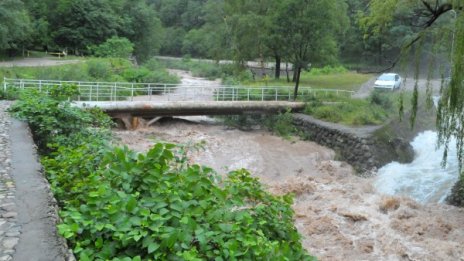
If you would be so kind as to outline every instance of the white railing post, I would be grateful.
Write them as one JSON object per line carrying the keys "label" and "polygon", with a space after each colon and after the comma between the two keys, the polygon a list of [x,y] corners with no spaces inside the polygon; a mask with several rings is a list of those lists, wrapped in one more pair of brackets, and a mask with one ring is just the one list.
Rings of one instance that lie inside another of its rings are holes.
{"label": "white railing post", "polygon": [[81,95],[81,84],[82,83],[78,82],[78,101],[80,101]]}
{"label": "white railing post", "polygon": [[4,77],[3,82],[3,89],[6,94],[7,86],[7,81],[6,77]]}
{"label": "white railing post", "polygon": [[261,93],[262,94],[261,101],[264,101],[264,88],[260,89],[262,90]]}
{"label": "white railing post", "polygon": [[93,87],[90,83],[89,97],[89,101],[92,101],[92,93]]}
{"label": "white railing post", "polygon": [[278,92],[276,87],[275,90],[275,101],[278,101]]}
{"label": "white railing post", "polygon": [[96,90],[96,100],[98,103],[99,99],[99,83],[97,83]]}
{"label": "white railing post", "polygon": [[149,82],[148,87],[149,99],[151,102],[152,98],[152,92],[151,85]]}
{"label": "white railing post", "polygon": [[250,88],[247,88],[247,101],[250,101]]}
{"label": "white railing post", "polygon": [[131,101],[133,101],[134,91],[134,85],[132,82],[131,87]]}

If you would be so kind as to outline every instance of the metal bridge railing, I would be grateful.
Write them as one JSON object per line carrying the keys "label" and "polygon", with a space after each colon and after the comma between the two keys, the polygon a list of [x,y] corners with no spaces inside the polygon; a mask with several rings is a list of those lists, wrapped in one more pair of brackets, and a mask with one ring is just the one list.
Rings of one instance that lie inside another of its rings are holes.
{"label": "metal bridge railing", "polygon": [[[3,90],[14,89],[25,90],[30,89],[43,92],[47,92],[52,88],[58,86],[73,86],[77,89],[79,94],[70,99],[74,101],[159,101],[265,101],[293,101],[293,86],[267,86],[259,87],[237,86],[216,86],[152,83],[99,82],[73,81],[37,80],[21,79],[14,79],[4,78],[3,85]],[[327,97],[331,96],[340,97],[351,97],[353,91],[330,89],[315,89],[308,87],[299,87],[299,97],[303,99],[310,97]]]}

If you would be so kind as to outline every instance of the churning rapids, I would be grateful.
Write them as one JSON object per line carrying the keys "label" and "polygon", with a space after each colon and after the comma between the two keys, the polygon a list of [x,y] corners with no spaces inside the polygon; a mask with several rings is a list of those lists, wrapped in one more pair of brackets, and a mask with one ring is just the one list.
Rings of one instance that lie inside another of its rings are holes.
{"label": "churning rapids", "polygon": [[[228,171],[239,168],[247,168],[270,192],[275,194],[294,193],[295,224],[303,239],[303,246],[312,254],[324,261],[349,260],[451,260],[464,261],[464,210],[444,204],[438,204],[448,192],[457,177],[456,159],[451,158],[447,169],[443,170],[440,166],[442,155],[440,151],[435,151],[436,134],[429,132],[422,133],[414,140],[413,145],[416,152],[416,159],[413,163],[404,165],[392,163],[381,169],[377,177],[369,178],[357,177],[349,164],[334,160],[335,152],[312,142],[283,140],[263,130],[243,131],[227,128],[219,124],[209,123],[194,123],[175,120],[160,122],[150,128],[128,131],[114,130],[115,135],[120,138],[120,143],[138,151],[147,151],[156,141],[163,141],[184,144],[201,143],[202,149],[189,151],[189,157],[192,163],[210,166],[217,170],[219,174],[225,175]],[[176,71],[185,81],[207,84],[219,83],[192,77],[184,72]]]}
{"label": "churning rapids", "polygon": [[375,187],[380,193],[384,193],[390,195],[398,195],[410,197],[421,203],[430,203],[437,202],[442,203],[450,192],[452,187],[458,179],[459,173],[459,168],[454,141],[449,147],[448,158],[445,169],[441,166],[443,155],[443,148],[439,149],[436,148],[437,140],[437,133],[432,131],[426,131],[418,135],[411,144],[416,154],[413,162],[408,164],[402,164],[393,162],[379,169],[377,178],[374,183]]}

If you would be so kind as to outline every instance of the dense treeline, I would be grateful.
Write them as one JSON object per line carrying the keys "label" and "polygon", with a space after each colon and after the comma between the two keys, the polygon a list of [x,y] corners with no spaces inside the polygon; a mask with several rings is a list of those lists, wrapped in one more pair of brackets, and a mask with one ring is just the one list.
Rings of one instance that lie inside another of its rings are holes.
{"label": "dense treeline", "polygon": [[369,26],[362,20],[369,0],[348,0],[344,1],[326,0],[321,1],[309,0],[287,0],[283,1],[271,0],[258,1],[246,0],[91,0],[1,0],[0,5],[0,51],[5,56],[16,56],[27,50],[62,52],[79,55],[98,54],[97,47],[112,38],[126,38],[133,44],[131,51],[139,61],[144,61],[156,54],[179,56],[188,56],[217,59],[235,59],[239,61],[258,59],[275,59],[277,65],[283,60],[299,64],[304,69],[310,64],[332,64],[340,58],[347,62],[373,62],[381,64],[388,61],[390,52],[397,52],[403,41],[412,31],[411,26],[405,26],[404,21],[394,21],[380,34],[368,34]]}

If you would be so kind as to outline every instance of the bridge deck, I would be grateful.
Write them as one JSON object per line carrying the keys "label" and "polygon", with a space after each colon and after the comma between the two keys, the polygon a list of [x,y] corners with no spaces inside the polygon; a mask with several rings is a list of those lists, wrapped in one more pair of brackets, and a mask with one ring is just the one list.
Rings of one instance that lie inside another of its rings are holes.
{"label": "bridge deck", "polygon": [[232,115],[248,113],[273,113],[289,109],[293,111],[298,111],[303,109],[305,104],[302,102],[268,101],[218,101],[188,102],[158,102],[136,101],[120,101],[116,102],[73,102],[79,107],[98,107],[113,117],[124,114],[128,114],[135,117],[179,116],[208,115]]}

